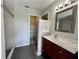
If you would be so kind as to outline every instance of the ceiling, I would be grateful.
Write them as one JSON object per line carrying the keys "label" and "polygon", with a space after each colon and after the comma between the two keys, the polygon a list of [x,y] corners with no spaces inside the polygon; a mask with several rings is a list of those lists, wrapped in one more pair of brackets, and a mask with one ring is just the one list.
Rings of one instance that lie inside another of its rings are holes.
{"label": "ceiling", "polygon": [[42,10],[49,6],[53,1],[54,3],[54,0],[15,0],[17,4],[18,4],[24,7],[26,5],[30,7],[31,9]]}
{"label": "ceiling", "polygon": [[30,7],[32,9],[40,10],[41,11],[45,9],[47,7],[53,2],[56,0],[3,0],[5,4],[9,9],[14,10],[15,6],[15,4],[17,4],[24,7],[26,5]]}

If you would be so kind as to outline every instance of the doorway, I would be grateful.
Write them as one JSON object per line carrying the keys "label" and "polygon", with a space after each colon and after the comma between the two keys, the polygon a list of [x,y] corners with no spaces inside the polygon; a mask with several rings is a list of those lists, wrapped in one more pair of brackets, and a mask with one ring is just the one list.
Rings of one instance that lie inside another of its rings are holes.
{"label": "doorway", "polygon": [[37,48],[37,44],[38,32],[38,26],[39,20],[39,16],[36,16],[30,15],[30,44],[33,44],[35,46],[35,50]]}

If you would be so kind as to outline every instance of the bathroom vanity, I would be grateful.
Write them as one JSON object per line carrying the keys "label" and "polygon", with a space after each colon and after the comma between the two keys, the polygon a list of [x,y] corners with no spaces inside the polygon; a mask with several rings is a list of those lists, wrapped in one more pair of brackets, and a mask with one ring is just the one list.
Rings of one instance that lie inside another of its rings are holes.
{"label": "bathroom vanity", "polygon": [[72,41],[67,40],[64,38],[65,39],[59,38],[55,38],[51,36],[45,36],[43,37],[42,38],[42,54],[45,54],[51,58],[49,59],[77,59],[77,42],[75,42],[71,40]]}

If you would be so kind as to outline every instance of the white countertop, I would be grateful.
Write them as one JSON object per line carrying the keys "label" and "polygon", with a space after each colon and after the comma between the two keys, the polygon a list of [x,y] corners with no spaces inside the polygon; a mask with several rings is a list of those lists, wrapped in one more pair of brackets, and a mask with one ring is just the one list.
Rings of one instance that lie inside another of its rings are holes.
{"label": "white countertop", "polygon": [[74,40],[65,38],[59,37],[55,38],[55,37],[51,35],[49,36],[43,36],[43,37],[52,42],[56,44],[70,52],[74,54],[78,51],[78,43]]}

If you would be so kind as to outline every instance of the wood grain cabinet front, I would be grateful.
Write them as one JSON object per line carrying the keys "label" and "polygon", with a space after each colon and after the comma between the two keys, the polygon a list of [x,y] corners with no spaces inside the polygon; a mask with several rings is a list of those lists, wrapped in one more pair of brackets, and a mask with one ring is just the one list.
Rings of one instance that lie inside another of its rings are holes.
{"label": "wood grain cabinet front", "polygon": [[43,37],[42,40],[43,40],[42,43],[42,53],[44,53],[44,52],[52,59],[76,59],[78,58],[74,58],[74,55],[76,54],[73,54],[70,52],[59,46],[52,42],[48,40]]}

